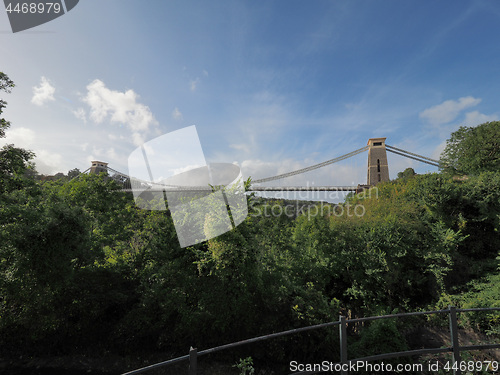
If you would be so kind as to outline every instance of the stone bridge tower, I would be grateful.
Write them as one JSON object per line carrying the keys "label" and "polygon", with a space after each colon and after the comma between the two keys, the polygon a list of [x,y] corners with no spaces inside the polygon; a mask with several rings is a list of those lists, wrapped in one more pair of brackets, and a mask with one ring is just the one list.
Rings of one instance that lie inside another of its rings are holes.
{"label": "stone bridge tower", "polygon": [[98,174],[102,172],[108,173],[107,168],[108,163],[100,161],[91,161],[92,165],[91,163],[90,173]]}
{"label": "stone bridge tower", "polygon": [[381,182],[389,181],[389,174],[387,157],[385,143],[386,138],[370,138],[367,143],[369,147],[368,156],[367,185],[374,186]]}

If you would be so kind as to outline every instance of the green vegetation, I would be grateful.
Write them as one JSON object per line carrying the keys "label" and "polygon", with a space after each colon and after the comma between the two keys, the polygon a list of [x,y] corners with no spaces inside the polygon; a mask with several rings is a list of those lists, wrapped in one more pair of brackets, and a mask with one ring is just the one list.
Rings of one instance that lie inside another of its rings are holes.
{"label": "green vegetation", "polygon": [[441,160],[445,166],[445,171],[453,173],[468,174],[474,174],[484,171],[496,171],[500,170],[500,121],[495,121],[482,124],[476,127],[468,127],[462,126],[456,132],[452,133],[442,154]]}
{"label": "green vegetation", "polygon": [[[0,72],[0,91],[4,91],[5,92],[10,93],[11,91],[15,86],[14,82],[5,74],[2,72]],[[5,137],[5,130],[9,128],[10,126],[10,122],[9,122],[3,118],[0,118],[0,138]],[[3,112],[3,109],[7,106],[7,102],[1,99],[0,100],[0,116]]]}
{"label": "green vegetation", "polygon": [[[76,179],[63,178],[42,182],[33,178],[30,152],[9,146],[2,149],[0,167],[0,351],[14,355],[49,355],[111,352],[123,355],[156,352],[185,355],[189,347],[206,348],[259,335],[338,319],[339,314],[355,317],[441,307],[453,302],[460,307],[499,306],[500,297],[498,263],[500,244],[500,173],[496,165],[474,170],[458,169],[468,173],[468,179],[458,181],[446,172],[418,176],[407,170],[396,180],[377,186],[378,194],[351,195],[345,204],[364,206],[364,216],[316,214],[315,206],[291,218],[283,208],[277,217],[255,214],[271,203],[248,196],[251,214],[236,229],[198,245],[181,250],[169,211],[138,210],[130,194],[119,192],[120,185],[104,175],[83,175]],[[338,357],[337,334],[332,329],[268,341],[251,350],[256,365],[266,362]],[[353,327],[351,334],[362,335],[353,345],[349,355],[368,355],[374,339],[383,350],[394,351],[408,348],[398,322],[379,321],[364,327]],[[477,314],[462,319],[460,324],[497,336],[500,329],[500,314]],[[251,374],[252,363],[246,358],[238,369]],[[236,358],[244,357],[245,352],[235,351]],[[480,127],[499,127],[494,122]]]}
{"label": "green vegetation", "polygon": [[240,375],[253,375],[255,371],[254,367],[251,365],[253,365],[253,361],[251,357],[248,357],[244,359],[240,359],[239,364],[232,366],[238,368],[239,371],[240,369]]}

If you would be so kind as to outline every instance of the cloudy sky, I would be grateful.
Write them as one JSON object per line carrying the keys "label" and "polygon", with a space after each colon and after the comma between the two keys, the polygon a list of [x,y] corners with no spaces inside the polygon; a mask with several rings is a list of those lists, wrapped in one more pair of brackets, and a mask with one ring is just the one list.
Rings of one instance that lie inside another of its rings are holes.
{"label": "cloudy sky", "polygon": [[[0,9],[0,67],[17,85],[11,94],[0,93],[8,104],[3,116],[13,124],[4,142],[35,150],[37,167],[40,173],[51,174],[77,168],[83,171],[90,166],[90,160],[106,160],[115,169],[126,172],[128,155],[143,142],[191,125],[196,126],[207,162],[237,162],[246,177],[262,178],[315,164],[344,154],[364,146],[370,137],[387,137],[387,144],[437,159],[450,133],[462,125],[471,126],[500,118],[498,87],[500,83],[500,1],[451,1],[427,2],[408,0],[358,1],[294,0],[266,1],[198,1],[82,0],[71,12],[51,22],[29,30],[12,34],[4,8]],[[366,153],[335,165],[278,183],[286,185],[351,185],[366,182]],[[390,153],[389,158],[391,178],[408,166],[420,173],[437,169]]]}

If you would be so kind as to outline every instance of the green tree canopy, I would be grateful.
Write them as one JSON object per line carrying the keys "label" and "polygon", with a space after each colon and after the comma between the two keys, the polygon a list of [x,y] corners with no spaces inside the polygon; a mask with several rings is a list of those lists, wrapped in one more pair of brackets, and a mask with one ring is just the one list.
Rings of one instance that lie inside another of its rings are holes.
{"label": "green tree canopy", "polygon": [[71,179],[77,177],[82,172],[77,168],[73,168],[75,169],[70,170],[67,175],[69,179]]}
{"label": "green tree canopy", "polygon": [[407,168],[402,172],[400,172],[397,174],[398,178],[406,178],[411,177],[415,175],[416,175],[416,173],[413,168]]}
{"label": "green tree canopy", "polygon": [[[8,93],[10,93],[12,88],[15,86],[13,81],[4,73],[0,71],[0,91],[4,91]],[[5,136],[5,130],[10,126],[10,122],[6,121],[4,118],[0,118],[0,138],[6,137]],[[7,102],[1,99],[0,100],[0,116],[4,110],[2,109],[6,107],[7,103]]]}
{"label": "green tree canopy", "polygon": [[467,127],[463,126],[453,133],[447,141],[446,149],[441,153],[441,162],[445,165],[444,172],[468,174],[476,174],[486,171],[496,171],[500,170],[500,121],[494,121],[485,123],[475,127]]}
{"label": "green tree canopy", "polygon": [[[33,152],[19,148],[15,148],[13,144],[8,144],[0,149],[0,192],[7,189],[15,189],[22,185],[19,177],[28,171],[34,169],[34,165],[31,161],[35,156]],[[13,81],[4,73],[0,71],[0,91],[4,91],[10,93],[12,88],[15,86]],[[0,138],[5,137],[5,130],[9,128],[10,123],[3,118],[0,118]],[[0,116],[7,103],[3,100],[0,99]]]}

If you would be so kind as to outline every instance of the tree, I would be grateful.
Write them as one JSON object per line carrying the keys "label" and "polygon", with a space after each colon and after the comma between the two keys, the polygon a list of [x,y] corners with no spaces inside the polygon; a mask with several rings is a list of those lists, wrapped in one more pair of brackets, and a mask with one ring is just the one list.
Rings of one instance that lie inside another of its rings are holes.
{"label": "tree", "polygon": [[17,189],[24,185],[25,176],[27,171],[34,169],[34,164],[30,161],[34,156],[34,152],[20,148],[15,148],[13,144],[8,144],[0,149],[0,193]]}
{"label": "tree", "polygon": [[34,157],[34,153],[30,151],[19,148],[15,148],[13,144],[8,144],[0,149],[0,174],[12,176],[16,174],[20,174],[24,173],[26,169],[32,167],[30,160]]}
{"label": "tree", "polygon": [[81,174],[80,170],[77,168],[73,168],[75,169],[70,170],[67,175],[70,180],[75,177],[76,177]]}
{"label": "tree", "polygon": [[443,171],[455,174],[476,174],[486,171],[496,171],[500,170],[500,121],[484,123],[475,127],[467,127],[463,126],[453,133],[447,141],[447,145],[441,156],[441,163],[445,166]]}
{"label": "tree", "polygon": [[[12,88],[15,86],[14,82],[5,74],[2,72],[0,72],[0,91],[4,91],[8,93],[10,93]],[[4,118],[0,118],[0,138],[6,137],[5,136],[5,130],[10,127],[10,122],[5,120]],[[2,113],[4,108],[6,107],[7,103],[6,101],[0,99],[0,116]]]}
{"label": "tree", "polygon": [[415,175],[416,175],[416,173],[413,168],[407,168],[402,172],[400,172],[397,174],[398,178],[404,178],[411,177]]}
{"label": "tree", "polygon": [[[31,169],[34,170],[34,164],[30,161],[34,158],[35,154],[31,151],[19,148],[15,148],[13,144],[8,144],[0,149],[0,192],[10,189],[15,189],[19,187],[23,176]],[[0,91],[4,91],[10,93],[12,88],[15,86],[13,81],[4,73],[0,71]],[[5,120],[4,118],[0,118],[0,138],[5,137],[5,130],[10,127],[10,122]],[[0,116],[7,103],[6,101],[0,99]]]}

